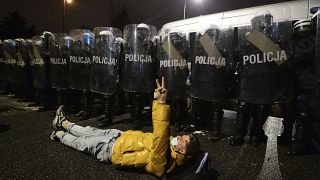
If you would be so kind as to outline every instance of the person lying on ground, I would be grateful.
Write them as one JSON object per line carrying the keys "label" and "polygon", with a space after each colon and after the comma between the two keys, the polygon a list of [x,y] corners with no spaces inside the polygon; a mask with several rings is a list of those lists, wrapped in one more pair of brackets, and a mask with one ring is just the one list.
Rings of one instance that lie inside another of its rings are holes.
{"label": "person lying on ground", "polygon": [[116,129],[109,129],[103,130],[92,127],[82,127],[70,122],[65,115],[63,106],[59,107],[56,113],[56,116],[53,121],[53,126],[54,130],[50,137],[53,140],[57,140],[65,145],[86,153],[90,154],[102,162],[111,163],[115,166],[129,168],[133,167],[145,169],[149,173],[153,174],[160,177],[165,173],[170,173],[178,166],[180,166],[200,153],[200,147],[198,139],[193,134],[170,137],[169,109],[169,105],[166,104],[167,90],[165,87],[164,78],[162,78],[162,85],[156,80],[157,87],[154,92],[154,100],[152,106],[152,113],[153,133],[129,130],[124,132]]}

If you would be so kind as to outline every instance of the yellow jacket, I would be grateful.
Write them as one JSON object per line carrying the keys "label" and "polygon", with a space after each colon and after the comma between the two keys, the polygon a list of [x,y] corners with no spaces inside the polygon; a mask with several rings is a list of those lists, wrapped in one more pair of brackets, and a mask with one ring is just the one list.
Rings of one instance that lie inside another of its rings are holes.
{"label": "yellow jacket", "polygon": [[[113,149],[112,160],[112,164],[116,166],[127,167],[133,167],[144,168],[148,172],[154,174],[159,177],[161,177],[167,167],[169,172],[174,170],[176,166],[183,164],[187,157],[174,151],[173,149],[169,147],[170,133],[170,126],[169,122],[170,110],[169,105],[163,104],[158,104],[158,101],[153,101],[152,111],[153,133],[146,133],[139,131],[131,131],[133,130],[126,131],[116,140]],[[169,157],[167,156],[167,152],[171,152]]]}

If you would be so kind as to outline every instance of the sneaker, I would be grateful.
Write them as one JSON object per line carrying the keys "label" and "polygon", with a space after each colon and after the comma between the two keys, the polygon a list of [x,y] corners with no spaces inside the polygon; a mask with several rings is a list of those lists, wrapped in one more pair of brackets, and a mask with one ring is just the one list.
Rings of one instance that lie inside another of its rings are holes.
{"label": "sneaker", "polygon": [[53,142],[54,141],[57,140],[57,136],[56,135],[57,129],[56,129],[51,133],[50,138]]}
{"label": "sneaker", "polygon": [[56,115],[52,123],[53,128],[56,130],[58,127],[62,127],[62,123],[65,119],[66,120],[64,109],[64,107],[65,106],[61,105],[56,112]]}
{"label": "sneaker", "polygon": [[58,135],[57,134],[65,131],[61,130],[63,129],[58,128],[56,129],[51,133],[50,138],[52,141],[59,141]]}

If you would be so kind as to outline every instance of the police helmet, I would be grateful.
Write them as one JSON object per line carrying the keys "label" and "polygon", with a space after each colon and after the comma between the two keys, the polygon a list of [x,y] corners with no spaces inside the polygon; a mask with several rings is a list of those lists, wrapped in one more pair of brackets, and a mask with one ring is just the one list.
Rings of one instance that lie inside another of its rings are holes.
{"label": "police helmet", "polygon": [[150,28],[147,24],[141,23],[142,24],[138,24],[137,27],[137,36],[138,38],[143,40],[146,39],[150,39],[151,37],[151,33]]}
{"label": "police helmet", "polygon": [[260,12],[256,13],[256,17],[255,15],[251,20],[251,24],[253,29],[260,31],[268,31],[266,30],[271,29],[273,22],[273,17],[269,11],[262,11],[264,12]]}

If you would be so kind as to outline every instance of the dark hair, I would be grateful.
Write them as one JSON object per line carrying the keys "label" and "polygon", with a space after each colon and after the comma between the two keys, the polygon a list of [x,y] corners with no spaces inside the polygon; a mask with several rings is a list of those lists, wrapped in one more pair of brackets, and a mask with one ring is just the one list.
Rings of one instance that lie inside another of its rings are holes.
{"label": "dark hair", "polygon": [[193,134],[189,134],[190,140],[190,142],[186,144],[186,154],[192,156],[198,155],[201,152],[200,145],[198,138],[194,135]]}

